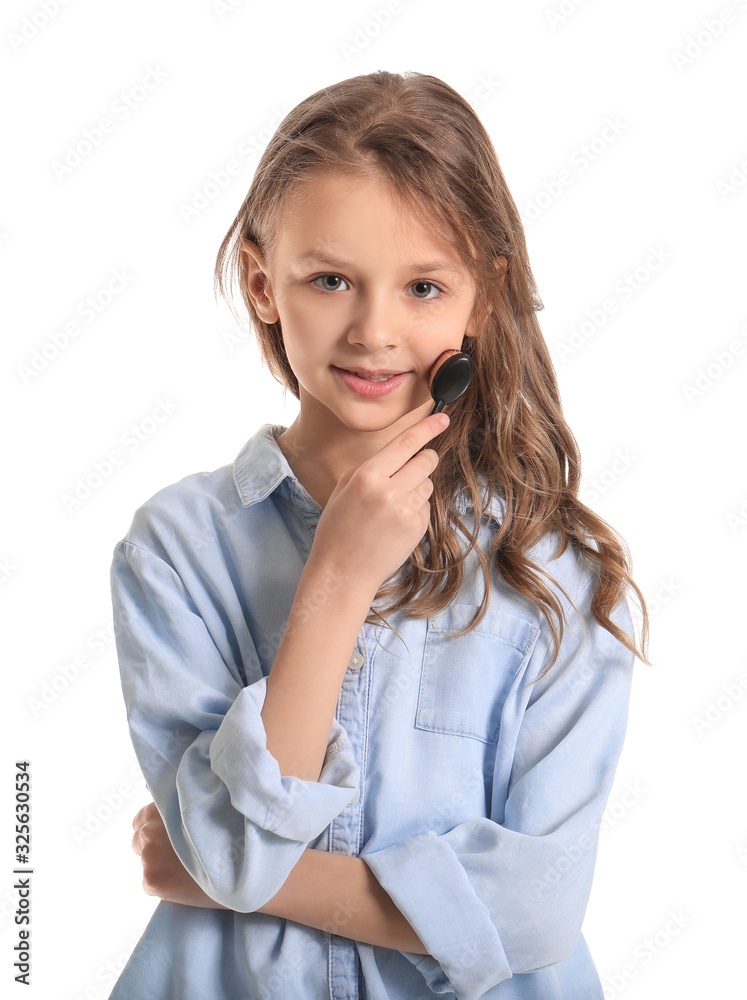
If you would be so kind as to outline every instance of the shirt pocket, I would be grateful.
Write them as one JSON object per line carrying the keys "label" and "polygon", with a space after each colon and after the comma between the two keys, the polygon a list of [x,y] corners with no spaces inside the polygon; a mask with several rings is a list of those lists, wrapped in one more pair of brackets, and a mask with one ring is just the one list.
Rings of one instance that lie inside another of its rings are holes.
{"label": "shirt pocket", "polygon": [[504,703],[515,678],[527,663],[540,631],[536,625],[505,612],[489,609],[481,623],[465,635],[454,637],[453,633],[461,631],[474,618],[479,606],[471,604],[455,604],[428,619],[415,724],[416,729],[475,739],[492,745],[497,742]]}

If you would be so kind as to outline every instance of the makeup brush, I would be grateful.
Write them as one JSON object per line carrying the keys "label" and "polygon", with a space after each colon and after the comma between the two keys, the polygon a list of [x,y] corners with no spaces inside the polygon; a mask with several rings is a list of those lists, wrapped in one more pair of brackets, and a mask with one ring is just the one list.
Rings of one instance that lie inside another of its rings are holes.
{"label": "makeup brush", "polygon": [[[430,369],[428,378],[430,390],[435,403],[432,413],[440,412],[446,404],[453,402],[459,398],[467,389],[474,370],[473,362],[469,356],[454,349],[448,349],[440,354]],[[425,444],[420,450],[424,450]]]}
{"label": "makeup brush", "polygon": [[432,413],[440,412],[445,405],[455,401],[466,391],[472,376],[474,368],[471,358],[466,354],[453,349],[447,349],[437,358],[429,372],[429,383],[431,394],[435,402]]}

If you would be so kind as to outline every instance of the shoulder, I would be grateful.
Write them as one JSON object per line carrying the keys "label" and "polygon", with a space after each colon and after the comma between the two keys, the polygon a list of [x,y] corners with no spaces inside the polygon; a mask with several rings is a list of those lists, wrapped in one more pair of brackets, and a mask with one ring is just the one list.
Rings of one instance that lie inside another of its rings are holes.
{"label": "shoulder", "polygon": [[162,557],[185,541],[199,539],[211,533],[242,505],[234,483],[232,463],[214,470],[193,473],[160,489],[136,509],[127,533],[118,545],[127,544],[148,550]]}
{"label": "shoulder", "polygon": [[126,535],[116,544],[117,562],[121,564],[121,556],[152,562],[151,556],[170,566],[182,580],[193,585],[230,586],[235,586],[234,572],[237,562],[266,559],[277,537],[278,519],[275,492],[291,471],[275,441],[280,425],[264,424],[246,442],[234,460],[211,471],[194,472],[160,489],[137,508]]}
{"label": "shoulder", "polygon": [[[538,580],[547,586],[563,608],[565,615],[573,611],[574,606],[590,605],[599,579],[595,563],[571,540],[566,539],[558,528],[552,528],[544,533],[536,543],[523,552]],[[483,515],[483,527],[486,532],[483,543],[484,547],[490,548],[505,516],[504,500],[499,496],[493,496],[487,511]],[[521,595],[506,581],[500,577],[495,582],[504,599],[512,599],[539,622],[542,617],[536,605]]]}
{"label": "shoulder", "polygon": [[578,547],[573,541],[565,538],[558,529],[549,531],[533,546],[526,553],[528,559],[543,573],[549,574],[551,581],[543,577],[558,598],[566,604],[569,600],[573,602],[590,602],[599,579],[599,574],[593,562]]}
{"label": "shoulder", "polygon": [[[563,548],[563,535],[554,529],[546,535],[526,553],[533,564],[550,576],[541,578],[563,609],[564,645],[580,643],[586,648],[591,639],[596,655],[611,660],[618,658],[627,665],[632,664],[633,654],[625,645],[597,620],[591,608],[600,578],[597,564],[570,539]],[[609,613],[609,619],[634,641],[634,626],[627,595],[624,591]],[[549,624],[544,620],[539,624],[542,631],[549,635]]]}

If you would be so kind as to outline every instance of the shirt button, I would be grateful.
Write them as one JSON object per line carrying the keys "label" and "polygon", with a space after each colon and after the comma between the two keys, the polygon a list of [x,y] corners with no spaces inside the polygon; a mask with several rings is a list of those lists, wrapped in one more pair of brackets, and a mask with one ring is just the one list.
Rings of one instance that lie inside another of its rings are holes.
{"label": "shirt button", "polygon": [[355,649],[349,661],[348,669],[355,671],[359,670],[363,663],[364,659],[362,655]]}

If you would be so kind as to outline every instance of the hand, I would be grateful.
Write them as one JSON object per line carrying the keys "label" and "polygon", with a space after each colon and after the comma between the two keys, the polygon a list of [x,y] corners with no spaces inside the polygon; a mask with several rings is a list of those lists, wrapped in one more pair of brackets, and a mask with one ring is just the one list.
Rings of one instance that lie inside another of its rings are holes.
{"label": "hand", "polygon": [[185,869],[174,850],[160,814],[154,802],[150,802],[138,811],[133,820],[134,834],[132,840],[132,848],[141,858],[143,870],[143,887],[146,893],[171,902],[208,908],[226,908],[209,897]]}
{"label": "hand", "polygon": [[450,418],[444,413],[429,415],[402,431],[376,454],[340,477],[319,519],[309,560],[321,560],[341,568],[348,567],[352,554],[376,592],[385,580],[399,569],[426,533],[430,519],[430,498],[434,486],[429,477],[438,465],[439,455],[434,449],[419,450],[435,436],[446,429]]}

